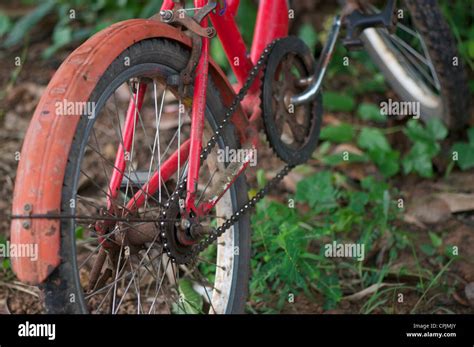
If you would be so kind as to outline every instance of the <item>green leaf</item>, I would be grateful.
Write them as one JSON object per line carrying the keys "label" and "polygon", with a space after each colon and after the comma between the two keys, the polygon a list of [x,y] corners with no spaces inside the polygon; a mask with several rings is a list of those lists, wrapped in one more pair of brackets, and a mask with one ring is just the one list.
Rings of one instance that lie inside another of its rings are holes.
{"label": "green leaf", "polygon": [[144,18],[148,18],[155,14],[157,12],[156,9],[159,8],[162,2],[162,0],[148,0],[141,10],[139,17]]}
{"label": "green leaf", "polygon": [[332,272],[328,274],[323,272],[317,284],[318,289],[324,294],[325,298],[324,309],[328,310],[336,307],[337,303],[341,300],[342,296],[342,291],[340,286],[339,279],[337,274]]}
{"label": "green leaf", "polygon": [[295,196],[297,201],[306,202],[314,209],[314,213],[318,213],[330,210],[338,206],[336,199],[337,195],[337,191],[333,185],[331,172],[327,171],[322,171],[310,177],[298,182]]}
{"label": "green leaf", "polygon": [[435,234],[436,233],[430,232],[429,231],[429,235],[433,246],[436,248],[440,247],[442,244],[442,238]]}
{"label": "green leaf", "polygon": [[361,95],[368,93],[384,93],[387,89],[385,82],[384,76],[380,73],[374,73],[374,75],[370,75],[370,78],[364,78],[358,81],[353,88],[355,93]]}
{"label": "green leaf", "polygon": [[352,192],[349,197],[350,198],[348,208],[358,214],[363,214],[365,211],[365,207],[369,201],[369,197],[367,193],[365,192],[359,192],[355,191],[357,192]]}
{"label": "green leaf", "polygon": [[342,208],[338,210],[333,214],[334,218],[334,221],[330,227],[332,232],[337,232],[335,233],[344,232],[348,232],[353,231],[353,225],[360,221],[360,217],[356,215],[353,211],[347,208]]}
{"label": "green leaf", "polygon": [[400,168],[399,160],[400,158],[400,154],[398,151],[392,150],[386,152],[379,150],[370,150],[369,155],[370,159],[375,163],[377,167],[380,171],[385,177],[391,177],[398,173]]}
{"label": "green leaf", "polygon": [[321,140],[325,140],[337,143],[349,142],[353,139],[355,131],[352,125],[345,123],[338,125],[332,125],[325,127],[321,129],[320,138]]}
{"label": "green leaf", "polygon": [[79,227],[76,227],[75,231],[75,235],[77,240],[81,240],[85,237],[83,235],[84,233],[84,228],[81,226],[77,226]]}
{"label": "green leaf", "polygon": [[11,26],[11,22],[8,16],[1,12],[0,13],[0,37],[7,33]]}
{"label": "green leaf", "polygon": [[73,41],[72,29],[68,26],[57,26],[53,33],[53,45],[49,46],[42,54],[42,58],[48,59],[61,48]]}
{"label": "green leaf", "polygon": [[372,128],[366,127],[361,130],[358,140],[358,146],[367,151],[370,158],[376,165],[385,177],[390,177],[399,172],[399,161],[400,153],[391,149],[391,146],[382,131],[376,128]]}
{"label": "green leaf", "polygon": [[56,2],[55,0],[49,0],[44,2],[28,14],[24,16],[15,23],[11,31],[3,45],[8,48],[13,46],[19,43],[25,36],[31,28],[52,11]]}
{"label": "green leaf", "polygon": [[354,110],[355,106],[355,102],[354,98],[348,95],[331,92],[324,92],[323,95],[323,102],[324,108],[330,111],[350,112]]}
{"label": "green leaf", "polygon": [[435,247],[434,249],[432,245],[424,244],[420,246],[421,251],[427,255],[429,256],[433,256],[436,252]]}
{"label": "green leaf", "polygon": [[471,144],[459,142],[454,144],[452,148],[452,153],[457,152],[457,164],[461,169],[462,170],[466,170],[470,169],[474,167],[474,144]]}
{"label": "green leaf", "polygon": [[266,185],[267,181],[267,180],[265,176],[265,170],[261,169],[259,169],[258,171],[257,169],[256,177],[258,186],[260,189],[264,187]]}
{"label": "green leaf", "polygon": [[445,138],[448,132],[446,128],[439,119],[433,118],[427,121],[426,128],[424,128],[419,120],[410,119],[407,123],[407,125],[404,131],[407,136],[414,142],[421,141],[428,143],[433,143],[437,140],[441,140]]}
{"label": "green leaf", "polygon": [[431,142],[433,141],[432,136],[432,134],[425,129],[424,129],[419,120],[410,119],[407,123],[405,130],[404,128],[404,133],[414,142],[420,141],[427,142]]}
{"label": "green leaf", "polygon": [[399,159],[401,154],[397,151],[391,151],[387,153],[386,153],[385,157],[381,160],[376,162],[377,165],[382,174],[386,177],[391,177],[395,175],[399,172],[400,168]]}
{"label": "green leaf", "polygon": [[372,176],[367,176],[366,178],[362,179],[361,184],[362,188],[367,191],[369,192],[369,199],[377,202],[378,203],[383,201],[383,196],[385,191],[389,189],[388,185],[385,181],[381,180],[377,180]]}
{"label": "green leaf", "polygon": [[9,258],[5,258],[5,260],[4,258],[1,264],[1,268],[4,270],[10,270],[11,268],[11,262]]}
{"label": "green leaf", "polygon": [[434,139],[438,140],[442,140],[443,139],[447,136],[448,132],[447,128],[446,128],[440,120],[436,118],[432,118],[427,122],[426,127],[427,129]]}
{"label": "green leaf", "polygon": [[314,26],[309,24],[310,23],[304,23],[299,30],[298,36],[305,42],[307,46],[311,48],[315,47],[317,42],[318,42],[318,36],[314,28]]}
{"label": "green leaf", "polygon": [[239,23],[239,28],[243,38],[245,42],[249,45],[252,43],[254,27],[256,22],[257,12],[257,7],[253,2],[249,1],[241,1],[238,9],[237,18],[237,23]]}
{"label": "green leaf", "polygon": [[468,51],[470,58],[474,58],[474,40],[470,40],[469,42],[468,40]]}
{"label": "green leaf", "polygon": [[363,120],[368,121],[384,122],[387,119],[381,114],[380,109],[378,106],[372,103],[364,103],[360,104],[357,110],[357,115]]}
{"label": "green leaf", "polygon": [[219,40],[211,40],[211,54],[214,60],[216,61],[218,65],[222,67],[225,71],[229,69],[229,64],[224,50]]}
{"label": "green leaf", "polygon": [[415,172],[419,174],[420,176],[429,178],[433,176],[432,158],[438,154],[440,150],[440,146],[438,141],[444,139],[447,135],[447,130],[441,122],[437,119],[432,119],[427,122],[427,124],[424,128],[418,120],[410,120],[407,124],[407,126],[404,131],[413,143],[412,148],[402,161],[405,174]]}
{"label": "green leaf", "polygon": [[180,296],[180,302],[175,305],[175,310],[182,314],[184,313],[191,314],[195,314],[202,313],[203,304],[203,300],[202,296],[195,292],[192,286],[192,282],[187,279],[181,279],[178,285]]}
{"label": "green leaf", "polygon": [[53,41],[55,45],[61,46],[70,43],[72,38],[72,31],[70,27],[68,26],[62,26],[60,27],[56,27],[53,33]]}
{"label": "green leaf", "polygon": [[457,164],[462,170],[466,170],[474,167],[474,126],[473,128],[468,129],[467,133],[468,137],[468,143],[462,142],[458,142],[454,144],[451,150],[453,154],[457,152]]}
{"label": "green leaf", "polygon": [[383,206],[384,220],[387,221],[388,219],[389,210],[390,206],[390,192],[387,190],[385,190],[383,196]]}
{"label": "green leaf", "polygon": [[358,142],[358,146],[363,149],[371,151],[376,150],[384,152],[387,152],[391,150],[391,147],[382,131],[376,128],[372,128],[364,127],[361,131],[359,135]]}
{"label": "green leaf", "polygon": [[474,127],[471,127],[467,132],[469,143],[474,146]]}
{"label": "green leaf", "polygon": [[420,142],[416,142],[413,146],[407,155],[403,158],[402,162],[405,174],[408,174],[414,172],[418,173],[421,177],[431,178],[433,175],[432,156],[428,149],[426,145]]}

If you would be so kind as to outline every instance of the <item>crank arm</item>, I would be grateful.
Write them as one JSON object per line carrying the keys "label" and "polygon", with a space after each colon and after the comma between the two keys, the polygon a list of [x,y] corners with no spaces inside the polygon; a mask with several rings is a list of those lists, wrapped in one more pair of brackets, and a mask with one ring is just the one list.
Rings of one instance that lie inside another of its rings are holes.
{"label": "crank arm", "polygon": [[332,57],[333,52],[341,27],[341,20],[340,16],[336,16],[333,23],[329,36],[326,42],[321,55],[315,69],[313,76],[309,77],[300,83],[309,83],[308,88],[303,93],[292,96],[285,101],[286,106],[288,107],[292,105],[296,106],[307,103],[315,99],[321,87],[328,66]]}
{"label": "crank arm", "polygon": [[[320,89],[328,66],[331,59],[335,44],[339,35],[342,21],[340,16],[336,16],[333,23],[332,27],[313,75],[300,81],[301,85],[309,84],[308,88],[302,93],[289,98],[284,102],[288,108],[291,105],[297,106],[314,100]],[[370,27],[385,27],[390,29],[394,27],[393,22],[393,16],[396,0],[389,0],[383,11],[380,13],[371,15],[365,14],[357,10],[353,10],[349,15],[345,16],[345,22],[347,26],[347,35],[343,42],[347,49],[359,47],[363,43],[355,36],[363,30]]]}

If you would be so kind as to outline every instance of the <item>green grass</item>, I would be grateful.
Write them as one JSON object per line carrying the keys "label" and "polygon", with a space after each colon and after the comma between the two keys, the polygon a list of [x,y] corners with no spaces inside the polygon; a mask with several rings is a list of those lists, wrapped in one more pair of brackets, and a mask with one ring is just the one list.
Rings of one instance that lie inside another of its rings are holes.
{"label": "green grass", "polygon": [[[370,313],[379,308],[387,313],[396,312],[397,293],[411,293],[419,299],[410,311],[423,312],[423,306],[431,297],[432,293],[446,293],[448,289],[446,272],[456,259],[446,254],[442,238],[439,234],[430,232],[430,244],[421,243],[417,235],[400,227],[401,212],[396,203],[397,191],[387,183],[369,176],[356,188],[347,188],[345,175],[325,170],[304,179],[298,183],[295,195],[289,195],[288,199],[296,199],[296,208],[289,208],[285,201],[264,200],[257,205],[256,213],[252,216],[253,242],[251,293],[249,312],[280,312],[286,306],[291,305],[289,298],[290,294],[297,298],[302,295],[316,302],[322,303],[324,310],[337,308],[345,295],[362,290],[376,284],[387,282],[395,285],[380,288],[360,301],[360,313]],[[380,255],[380,243],[385,244],[386,250],[381,263],[375,256],[362,262],[349,258],[329,258],[324,255],[324,245],[333,241],[365,244],[366,255],[374,251]],[[412,268],[397,265],[402,264],[410,254],[416,265]],[[426,267],[426,258],[431,258],[435,265]],[[413,279],[415,283],[405,284],[406,278]],[[442,270],[435,273],[437,266]]]}

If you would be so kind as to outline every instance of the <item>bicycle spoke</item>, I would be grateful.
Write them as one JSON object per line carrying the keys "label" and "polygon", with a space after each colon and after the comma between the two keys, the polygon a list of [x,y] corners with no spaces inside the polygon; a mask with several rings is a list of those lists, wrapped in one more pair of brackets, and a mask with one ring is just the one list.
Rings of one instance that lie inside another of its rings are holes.
{"label": "bicycle spoke", "polygon": [[[116,170],[120,172],[130,183],[131,180],[132,184],[133,184],[137,183],[138,187],[140,185],[129,176],[122,171],[104,157],[103,156],[104,161]],[[158,204],[161,204],[158,200],[151,195],[141,187],[139,187],[139,191],[140,191],[148,197]],[[88,147],[92,149],[94,151],[100,156],[102,155],[94,148],[88,144]],[[135,170],[134,172],[137,179],[138,181],[138,175]]]}
{"label": "bicycle spoke", "polygon": [[429,74],[422,68],[420,68],[419,64],[415,61],[414,57],[415,57],[400,41],[400,40],[395,39],[390,41],[394,43],[399,47],[402,49],[398,51],[408,60],[408,61],[412,67],[424,77],[431,85],[432,86],[436,88],[436,83],[433,77]]}

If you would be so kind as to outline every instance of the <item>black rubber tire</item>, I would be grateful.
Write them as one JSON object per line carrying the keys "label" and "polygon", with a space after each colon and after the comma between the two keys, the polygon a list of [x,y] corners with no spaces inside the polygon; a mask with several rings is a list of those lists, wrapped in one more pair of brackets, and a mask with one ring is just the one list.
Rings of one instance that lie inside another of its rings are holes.
{"label": "black rubber tire", "polygon": [[[465,68],[457,49],[456,40],[455,40],[436,0],[404,0],[403,2],[409,11],[416,29],[420,34],[426,44],[428,52],[432,61],[440,84],[441,90],[440,96],[444,107],[442,118],[443,123],[456,135],[457,132],[464,130],[470,115],[468,80]],[[402,99],[406,99],[403,94],[403,88],[396,79],[386,75],[388,70],[383,67],[384,62],[374,57],[374,60],[386,76],[389,82]],[[454,67],[453,62],[453,57],[458,57],[458,65]],[[431,116],[425,112],[424,116],[422,111],[422,118],[427,119]]]}
{"label": "black rubber tire", "polygon": [[[452,34],[448,25],[441,12],[436,0],[405,0],[406,5],[410,10],[418,30],[427,44],[429,52],[433,62],[440,81],[442,96],[446,110],[444,121],[451,130],[463,130],[469,119],[469,92],[467,74],[462,60],[458,52],[455,38]],[[453,66],[453,57],[458,57],[459,66]]]}
{"label": "black rubber tire", "polygon": [[[45,305],[47,313],[88,313],[83,296],[76,263],[75,224],[72,219],[66,219],[61,222],[61,263],[49,277],[42,288],[45,296]],[[180,72],[185,67],[189,56],[189,51],[177,43],[172,41],[161,39],[148,39],[134,44],[123,52],[108,68],[97,84],[89,100],[91,102],[97,102],[106,89],[121,73],[144,64],[160,64]],[[234,244],[239,246],[239,254],[235,256],[236,270],[233,274],[233,283],[230,298],[226,313],[243,313],[247,295],[250,270],[250,242],[251,232],[249,215],[245,214],[234,226]],[[94,120],[89,120],[85,117],[81,117],[70,151],[62,192],[62,212],[70,214],[69,202],[74,196],[82,155],[82,146],[87,142],[89,133],[87,129]],[[210,77],[207,92],[207,107],[206,118],[214,129],[225,113],[221,98]],[[233,208],[236,210],[248,200],[248,191],[244,176],[240,176],[230,189]],[[229,125],[222,136],[218,140],[219,146],[229,146],[229,148],[238,148],[238,143],[233,126]],[[125,66],[123,62],[125,57],[130,57],[131,66]]]}

